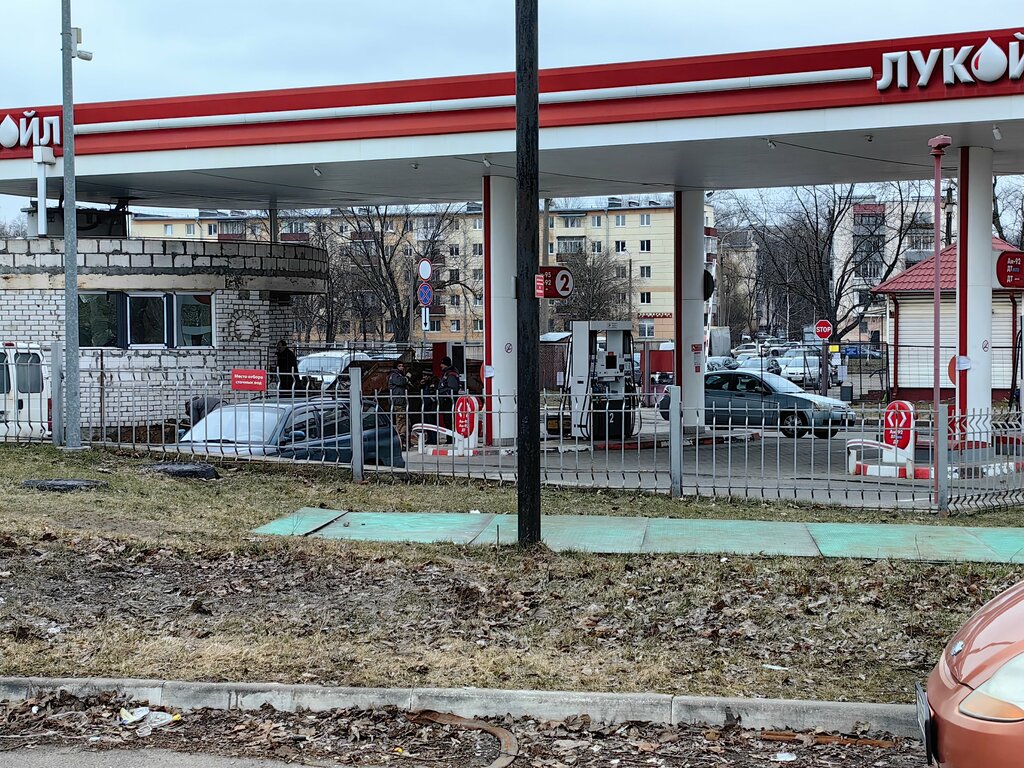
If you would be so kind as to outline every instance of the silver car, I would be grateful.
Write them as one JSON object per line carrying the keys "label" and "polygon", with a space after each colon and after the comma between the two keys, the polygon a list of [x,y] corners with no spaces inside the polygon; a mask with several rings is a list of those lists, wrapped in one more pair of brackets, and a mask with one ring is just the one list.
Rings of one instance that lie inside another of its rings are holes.
{"label": "silver car", "polygon": [[[706,424],[738,426],[777,426],[783,434],[797,439],[812,431],[815,437],[830,438],[854,421],[855,415],[849,405],[839,400],[805,392],[791,382],[775,374],[753,370],[712,371],[705,375],[705,420]],[[668,394],[659,405],[662,417],[667,420],[669,416]]]}

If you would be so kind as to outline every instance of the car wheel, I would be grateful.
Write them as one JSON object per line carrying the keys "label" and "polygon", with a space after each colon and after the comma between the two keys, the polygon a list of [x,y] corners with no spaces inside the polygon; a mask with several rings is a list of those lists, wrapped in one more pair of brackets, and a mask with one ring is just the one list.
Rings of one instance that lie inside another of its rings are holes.
{"label": "car wheel", "polygon": [[835,436],[840,432],[839,428],[819,428],[813,430],[813,433],[816,438],[825,439],[829,439]]}
{"label": "car wheel", "polygon": [[798,413],[791,412],[783,415],[780,421],[780,430],[785,436],[793,438],[799,438],[803,436],[807,433],[807,421],[805,415]]}

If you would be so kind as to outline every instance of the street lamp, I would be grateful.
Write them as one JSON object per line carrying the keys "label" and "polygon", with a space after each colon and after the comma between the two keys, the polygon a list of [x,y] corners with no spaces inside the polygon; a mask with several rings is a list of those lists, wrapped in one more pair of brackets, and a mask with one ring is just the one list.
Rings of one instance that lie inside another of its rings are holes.
{"label": "street lamp", "polygon": [[[65,319],[65,353],[64,428],[65,448],[81,449],[81,435],[79,321],[77,246],[77,219],[74,150],[74,115],[72,63],[76,57],[86,61],[92,60],[92,53],[78,48],[81,38],[81,29],[71,27],[71,0],[62,0],[62,98],[64,213]],[[45,200],[41,215],[45,217]]]}
{"label": "street lamp", "polygon": [[947,424],[939,424],[941,402],[940,389],[941,364],[940,355],[941,302],[941,213],[942,207],[941,192],[942,160],[946,150],[952,143],[952,139],[946,135],[939,135],[929,140],[930,153],[934,160],[933,217],[933,246],[934,262],[933,301],[933,390],[934,412],[933,449],[935,456],[935,470],[934,475],[936,503],[942,506],[940,470],[944,463],[938,454],[940,442],[938,438],[940,429],[948,429]]}

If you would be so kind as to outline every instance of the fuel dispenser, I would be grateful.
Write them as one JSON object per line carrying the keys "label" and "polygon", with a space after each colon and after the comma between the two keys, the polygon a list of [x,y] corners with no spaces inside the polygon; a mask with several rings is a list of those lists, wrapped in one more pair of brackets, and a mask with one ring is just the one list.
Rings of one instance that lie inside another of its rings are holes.
{"label": "fuel dispenser", "polygon": [[547,428],[549,433],[596,440],[618,440],[634,436],[639,428],[639,402],[636,385],[636,360],[633,352],[632,325],[629,321],[573,321],[562,402],[562,413],[568,416],[549,418]]}

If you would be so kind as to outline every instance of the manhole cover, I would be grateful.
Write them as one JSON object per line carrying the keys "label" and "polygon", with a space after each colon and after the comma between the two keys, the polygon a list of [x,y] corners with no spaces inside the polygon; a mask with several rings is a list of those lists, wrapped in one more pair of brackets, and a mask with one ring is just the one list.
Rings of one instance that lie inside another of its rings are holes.
{"label": "manhole cover", "polygon": [[219,475],[213,466],[207,463],[193,462],[189,463],[167,462],[160,462],[147,467],[152,471],[178,478],[203,479],[217,479]]}
{"label": "manhole cover", "polygon": [[40,491],[55,492],[70,492],[103,489],[109,488],[108,483],[102,481],[83,479],[52,479],[50,480],[26,480],[22,482],[22,487],[35,489]]}

